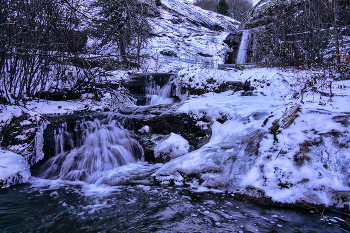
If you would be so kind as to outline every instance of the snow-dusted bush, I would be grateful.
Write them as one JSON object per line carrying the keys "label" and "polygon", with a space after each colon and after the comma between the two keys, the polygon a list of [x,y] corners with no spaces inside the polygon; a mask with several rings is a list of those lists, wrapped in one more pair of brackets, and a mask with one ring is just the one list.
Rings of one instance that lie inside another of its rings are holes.
{"label": "snow-dusted bush", "polygon": [[180,156],[185,154],[188,153],[189,147],[190,147],[188,141],[181,136],[177,134],[173,133],[171,133],[169,137],[165,140],[161,142],[155,147],[154,152],[156,158],[160,157],[164,159],[173,159]]}

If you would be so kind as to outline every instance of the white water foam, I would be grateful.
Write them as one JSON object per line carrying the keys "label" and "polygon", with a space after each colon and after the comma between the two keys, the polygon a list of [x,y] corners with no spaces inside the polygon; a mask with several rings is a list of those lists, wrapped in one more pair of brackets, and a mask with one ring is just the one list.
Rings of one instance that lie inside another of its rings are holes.
{"label": "white water foam", "polygon": [[147,97],[146,101],[146,105],[152,105],[167,104],[171,104],[173,103],[173,99],[171,98],[172,84],[168,83],[161,88],[159,85],[151,85],[147,87],[146,88],[146,97]]}
{"label": "white water foam", "polygon": [[243,33],[241,40],[241,41],[238,52],[236,62],[238,64],[245,64],[247,60],[247,51],[250,40],[251,33],[250,30],[244,30]]}
{"label": "white water foam", "polygon": [[127,131],[116,126],[116,122],[113,121],[108,124],[102,124],[97,120],[90,123],[89,132],[83,145],[68,152],[58,154],[45,163],[39,170],[39,177],[47,179],[57,179],[74,181],[78,180],[87,182],[88,183],[94,183],[103,176],[103,173],[121,166],[143,160],[143,149],[137,141],[131,138]]}

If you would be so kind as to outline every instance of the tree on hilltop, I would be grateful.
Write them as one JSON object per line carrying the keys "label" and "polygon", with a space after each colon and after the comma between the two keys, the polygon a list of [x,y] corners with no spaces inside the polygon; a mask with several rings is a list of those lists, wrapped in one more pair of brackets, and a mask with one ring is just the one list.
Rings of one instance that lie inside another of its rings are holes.
{"label": "tree on hilltop", "polygon": [[220,0],[217,6],[217,12],[220,14],[228,16],[229,14],[229,6],[227,2],[225,1],[227,0]]}

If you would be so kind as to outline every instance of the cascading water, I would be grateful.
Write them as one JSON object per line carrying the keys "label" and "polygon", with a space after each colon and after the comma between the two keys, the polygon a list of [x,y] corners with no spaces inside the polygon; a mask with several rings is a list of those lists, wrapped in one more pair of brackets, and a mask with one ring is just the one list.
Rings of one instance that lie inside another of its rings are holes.
{"label": "cascading water", "polygon": [[236,64],[245,64],[247,61],[247,51],[250,40],[251,35],[251,31],[249,30],[244,30],[243,33],[241,40],[241,41],[238,52],[236,62]]}
{"label": "cascading water", "polygon": [[128,86],[130,93],[132,93],[135,99],[137,99],[137,105],[142,106],[148,105],[149,106],[163,104],[172,104],[174,95],[173,92],[175,84],[172,81],[176,75],[172,73],[142,73],[130,75],[129,79],[125,85]]}
{"label": "cascading water", "polygon": [[55,142],[55,155],[57,155],[65,151],[65,144],[69,144],[68,145],[70,149],[74,148],[74,143],[71,136],[67,131],[67,125],[66,123],[62,123],[61,127],[55,130],[56,131],[54,136]]}
{"label": "cascading water", "polygon": [[[90,126],[87,129],[86,138],[83,145],[68,152],[64,152],[57,155],[49,160],[36,172],[38,177],[47,179],[78,180],[84,181],[88,183],[94,183],[103,176],[103,172],[131,163],[143,160],[143,149],[137,141],[131,138],[128,132],[116,126],[116,122],[112,121],[108,124],[102,124],[97,120],[93,121],[95,122],[85,123]],[[63,140],[62,134],[65,132],[63,130],[57,134],[57,142],[59,143],[59,151],[64,148],[60,145]]]}
{"label": "cascading water", "polygon": [[155,85],[154,83],[150,83],[150,85],[146,87],[146,105],[152,105],[167,104],[171,104],[173,103],[173,99],[171,97],[172,86],[171,83],[169,83],[165,85],[161,88],[159,85]]}

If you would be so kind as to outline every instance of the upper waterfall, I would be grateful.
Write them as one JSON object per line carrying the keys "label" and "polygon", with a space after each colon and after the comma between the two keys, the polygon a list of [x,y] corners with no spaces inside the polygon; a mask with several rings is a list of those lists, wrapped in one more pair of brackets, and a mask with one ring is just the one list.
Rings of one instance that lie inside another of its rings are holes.
{"label": "upper waterfall", "polygon": [[236,63],[237,64],[245,64],[247,61],[247,53],[248,45],[250,41],[251,31],[249,30],[244,30],[243,33],[240,44],[237,56]]}

